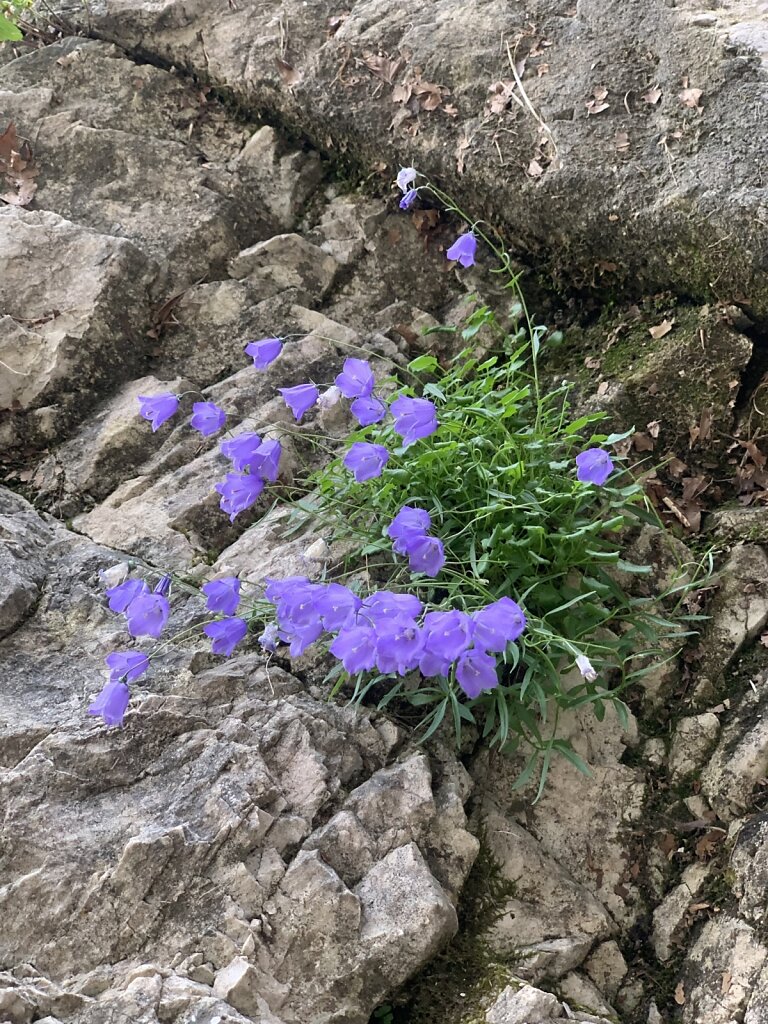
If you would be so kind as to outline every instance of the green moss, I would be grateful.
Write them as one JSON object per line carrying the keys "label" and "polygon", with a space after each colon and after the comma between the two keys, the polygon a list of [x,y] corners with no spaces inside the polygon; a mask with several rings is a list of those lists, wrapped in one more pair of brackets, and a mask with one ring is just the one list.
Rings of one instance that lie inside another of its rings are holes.
{"label": "green moss", "polygon": [[515,884],[504,876],[501,866],[491,853],[481,829],[480,836],[480,852],[465,885],[459,907],[459,931],[452,941],[393,1001],[393,1024],[484,1024],[486,1006],[500,990],[513,981],[512,963],[503,961],[491,948],[487,936],[489,929],[504,915],[508,902],[515,896]]}

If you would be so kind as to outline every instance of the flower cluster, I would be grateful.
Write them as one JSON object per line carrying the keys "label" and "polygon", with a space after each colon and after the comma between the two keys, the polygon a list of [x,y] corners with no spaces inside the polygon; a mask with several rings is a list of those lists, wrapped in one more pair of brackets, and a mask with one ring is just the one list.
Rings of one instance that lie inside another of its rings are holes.
{"label": "flower cluster", "polygon": [[388,536],[392,539],[394,551],[409,558],[409,567],[414,572],[419,572],[431,577],[437,576],[446,561],[443,543],[439,538],[429,536],[427,532],[431,526],[431,517],[425,510],[405,505],[399,511],[387,529]]}
{"label": "flower cluster", "polygon": [[[106,590],[109,609],[125,615],[131,637],[145,636],[158,640],[171,614],[168,596],[172,578],[165,574],[152,591],[142,579],[130,579]],[[212,640],[211,653],[230,656],[235,647],[247,635],[248,625],[244,619],[234,616],[240,602],[240,580],[234,576],[212,581],[203,585],[202,592],[206,598],[206,610],[223,616],[203,625],[202,632]],[[140,678],[150,667],[150,656],[138,651],[112,652],[105,660],[110,672],[109,678],[98,697],[89,707],[89,713],[101,717],[107,726],[121,725],[130,699],[130,690],[128,684]]]}
{"label": "flower cluster", "polygon": [[457,610],[424,612],[423,604],[416,595],[382,590],[362,598],[347,587],[336,583],[318,583],[300,575],[281,580],[267,580],[265,595],[276,607],[277,629],[262,646],[274,645],[276,639],[289,644],[291,657],[297,657],[326,633],[334,635],[328,648],[350,675],[375,670],[385,675],[404,675],[417,669],[424,677],[448,677],[453,670],[461,689],[470,699],[498,685],[495,653],[502,653],[525,629],[526,619],[522,609],[506,596],[469,615]]}
{"label": "flower cluster", "polygon": [[[618,437],[595,434],[577,455],[581,428],[600,414],[567,425],[567,391],[540,392],[535,359],[546,328],[534,327],[526,312],[532,373],[527,371],[519,342],[525,327],[507,336],[485,306],[472,314],[462,335],[469,341],[484,324],[497,328],[498,350],[478,366],[469,348],[448,367],[422,355],[407,368],[412,375],[426,369],[437,378],[420,394],[405,386],[389,394],[389,378],[380,389],[369,360],[350,355],[332,382],[307,380],[276,389],[297,425],[314,409],[330,408],[343,400],[363,432],[350,439],[337,461],[310,477],[308,483],[337,521],[339,538],[347,529],[365,538],[357,552],[363,556],[382,552],[382,522],[394,555],[407,559],[414,592],[380,589],[367,596],[337,582],[317,582],[303,576],[266,580],[264,598],[270,612],[241,609],[241,582],[235,577],[214,580],[201,587],[211,619],[200,626],[214,653],[229,657],[247,634],[251,618],[265,623],[259,642],[266,652],[287,644],[291,658],[301,656],[313,643],[323,643],[349,676],[401,677],[412,673],[436,683],[418,688],[413,703],[435,703],[430,735],[451,701],[458,734],[460,718],[472,719],[472,711],[456,705],[459,699],[480,700],[486,716],[485,733],[504,746],[511,732],[535,742],[549,700],[568,706],[559,682],[564,660],[574,661],[592,700],[597,673],[585,651],[597,658],[601,672],[609,662],[591,624],[607,624],[621,600],[593,563],[597,555],[616,553],[605,533],[619,530],[624,518],[618,512],[609,516],[589,488],[605,486],[615,467],[606,446]],[[256,503],[264,490],[279,480],[283,450],[280,441],[242,427],[219,439],[219,451],[232,467],[215,489],[231,522]],[[525,310],[508,254],[413,167],[403,167],[395,178],[403,211],[428,197],[460,215],[468,226],[445,251],[446,259],[466,269],[475,265],[479,241],[498,256]],[[124,615],[131,637],[159,638],[168,621],[170,577],[164,576],[153,590],[142,580],[130,579],[107,591],[110,609]],[[110,679],[88,710],[109,725],[120,725],[130,700],[130,685],[146,672],[156,652],[114,652],[106,658]],[[164,393],[139,398],[140,413],[156,430],[177,413],[183,395]],[[228,415],[213,402],[197,401],[188,424],[206,438],[226,429]],[[287,338],[271,336],[248,342],[243,349],[257,371],[267,371],[283,353]],[[623,510],[632,487],[612,492],[610,508]],[[440,537],[422,503],[438,511]],[[385,477],[361,496],[355,485]],[[418,444],[440,430],[434,445]],[[445,572],[447,545],[451,561]]]}

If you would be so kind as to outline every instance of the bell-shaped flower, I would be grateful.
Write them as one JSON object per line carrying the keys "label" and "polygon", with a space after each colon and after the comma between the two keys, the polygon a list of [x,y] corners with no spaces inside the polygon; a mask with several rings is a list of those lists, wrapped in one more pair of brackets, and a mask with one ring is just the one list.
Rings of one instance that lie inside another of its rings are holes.
{"label": "bell-shaped flower", "polygon": [[246,620],[236,617],[228,617],[203,625],[203,631],[212,641],[212,653],[229,657],[237,644],[241,642],[247,633],[248,627]]}
{"label": "bell-shaped flower", "polygon": [[372,394],[375,383],[374,375],[370,365],[366,360],[350,357],[345,360],[342,371],[335,379],[335,384],[347,399],[367,398]]}
{"label": "bell-shaped flower", "polygon": [[150,665],[148,657],[140,651],[132,651],[128,652],[114,652],[108,655],[105,660],[110,672],[110,682],[123,681],[127,683],[134,681],[146,672]]}
{"label": "bell-shaped flower", "polygon": [[503,652],[509,642],[516,640],[526,628],[526,615],[516,602],[506,596],[473,613],[472,617],[475,623],[474,640],[476,646],[486,651]]}
{"label": "bell-shaped flower", "polygon": [[615,467],[609,453],[599,447],[595,447],[584,451],[576,456],[577,475],[578,481],[603,486]]}
{"label": "bell-shaped flower", "polygon": [[474,649],[461,654],[456,666],[456,677],[461,688],[467,696],[474,699],[482,692],[494,688],[499,684],[495,659],[490,655],[480,650]]}
{"label": "bell-shaped flower", "polygon": [[395,421],[395,429],[401,436],[405,446],[434,433],[438,426],[436,409],[433,403],[426,399],[401,396],[391,404],[390,409]]}
{"label": "bell-shaped flower", "polygon": [[236,577],[226,577],[208,582],[201,587],[202,591],[206,596],[206,607],[208,611],[221,613],[228,616],[234,615],[240,601],[240,591],[241,581]]}
{"label": "bell-shaped flower", "polygon": [[231,522],[240,514],[256,502],[264,487],[264,482],[261,477],[253,474],[228,473],[223,482],[215,485],[215,490],[221,494],[220,508],[228,514]]}
{"label": "bell-shaped flower", "polygon": [[274,337],[269,337],[250,342],[245,347],[245,353],[252,357],[254,367],[259,370],[265,370],[281,353],[283,346],[281,339]]}
{"label": "bell-shaped flower", "polygon": [[99,694],[87,710],[90,715],[101,716],[105,724],[109,726],[121,726],[130,700],[130,691],[125,682],[110,680],[104,686]]}
{"label": "bell-shaped flower", "polygon": [[311,383],[307,383],[288,388],[278,388],[286,404],[291,410],[297,422],[300,422],[304,414],[317,402],[319,395],[317,387]]}
{"label": "bell-shaped flower", "polygon": [[458,261],[462,267],[467,268],[474,265],[477,246],[477,239],[473,232],[469,231],[461,235],[446,252],[446,257],[452,261]]}
{"label": "bell-shaped flower", "polygon": [[155,396],[138,396],[140,407],[140,415],[152,423],[152,431],[154,432],[166,421],[176,413],[179,405],[179,397],[172,393],[163,393]]}
{"label": "bell-shaped flower", "polygon": [[193,414],[190,420],[190,426],[205,436],[209,436],[215,433],[224,426],[226,419],[226,413],[213,402],[199,402],[193,404]]}
{"label": "bell-shaped flower", "polygon": [[380,476],[389,459],[389,452],[384,446],[365,442],[354,442],[343,460],[343,465],[352,472],[356,482],[361,483]]}

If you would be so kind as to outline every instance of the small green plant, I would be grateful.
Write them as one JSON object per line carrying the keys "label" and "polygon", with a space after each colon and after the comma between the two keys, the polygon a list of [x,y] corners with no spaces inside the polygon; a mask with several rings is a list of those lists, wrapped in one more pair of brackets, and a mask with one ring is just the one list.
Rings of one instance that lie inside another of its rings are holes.
{"label": "small green plant", "polygon": [[19,23],[23,16],[32,6],[32,0],[0,0],[0,42],[21,40],[23,36]]}

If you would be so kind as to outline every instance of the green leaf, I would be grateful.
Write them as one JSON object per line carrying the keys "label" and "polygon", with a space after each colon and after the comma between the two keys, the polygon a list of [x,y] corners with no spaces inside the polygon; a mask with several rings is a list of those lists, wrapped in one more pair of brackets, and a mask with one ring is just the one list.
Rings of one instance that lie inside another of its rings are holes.
{"label": "green leaf", "polygon": [[23,39],[23,34],[16,24],[12,21],[5,14],[0,14],[0,41],[17,41]]}
{"label": "green leaf", "polygon": [[413,373],[432,372],[439,368],[438,360],[432,355],[424,354],[411,361],[408,365],[408,370]]}

